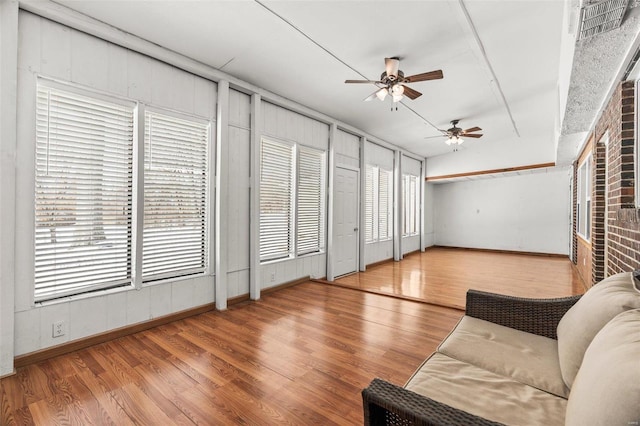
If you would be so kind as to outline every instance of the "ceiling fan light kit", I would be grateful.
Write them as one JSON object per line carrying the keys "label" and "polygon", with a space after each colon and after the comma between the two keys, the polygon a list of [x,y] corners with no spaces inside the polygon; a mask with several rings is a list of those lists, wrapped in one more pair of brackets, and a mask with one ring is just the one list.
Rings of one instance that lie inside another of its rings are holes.
{"label": "ceiling fan light kit", "polygon": [[[345,80],[346,84],[357,83],[370,83],[375,85],[380,88],[363,100],[370,101],[377,97],[380,101],[384,101],[389,94],[392,99],[392,106],[403,100],[405,96],[412,100],[416,99],[423,94],[408,86],[409,83],[439,79],[443,78],[442,70],[437,70],[409,76],[406,78],[404,72],[399,69],[399,58],[395,57],[385,58],[385,70],[381,75],[379,80]],[[478,138],[482,137],[482,134],[474,133],[483,129],[478,127],[474,127],[464,130],[456,126],[460,120],[452,120],[451,123],[453,127],[446,130],[438,129],[446,139],[445,144],[454,146],[456,150],[464,141],[462,137]]]}

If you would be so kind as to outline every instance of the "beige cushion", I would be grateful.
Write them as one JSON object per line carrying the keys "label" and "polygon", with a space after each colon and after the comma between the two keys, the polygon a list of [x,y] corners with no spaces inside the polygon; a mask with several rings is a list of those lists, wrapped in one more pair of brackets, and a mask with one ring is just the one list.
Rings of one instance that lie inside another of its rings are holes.
{"label": "beige cushion", "polygon": [[570,389],[580,366],[585,352],[595,335],[613,318],[620,313],[632,309],[640,308],[640,291],[636,288],[637,282],[630,273],[621,273],[610,277],[597,284],[584,294],[576,304],[563,316],[557,328],[559,360],[563,378],[566,384]]}
{"label": "beige cushion", "polygon": [[468,316],[464,316],[455,328],[439,347],[437,351],[450,357],[479,367],[562,397],[567,398],[569,391],[564,382],[561,373],[558,358],[558,349],[556,340],[520,331]]}
{"label": "beige cushion", "polygon": [[586,352],[580,369],[575,379],[568,402],[566,420],[568,426],[579,425],[607,426],[612,425],[638,425],[640,421],[640,310],[631,310],[618,315],[597,334]]}
{"label": "beige cushion", "polygon": [[563,425],[567,400],[550,394],[505,377],[436,352],[415,373],[405,386],[409,390],[483,418],[510,425]]}

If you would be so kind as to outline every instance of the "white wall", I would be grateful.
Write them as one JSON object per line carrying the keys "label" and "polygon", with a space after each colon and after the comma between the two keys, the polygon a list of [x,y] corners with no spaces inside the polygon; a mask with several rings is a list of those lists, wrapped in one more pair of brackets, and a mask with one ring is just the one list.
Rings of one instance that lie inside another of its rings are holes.
{"label": "white wall", "polygon": [[432,183],[426,183],[424,193],[424,246],[429,248],[435,244],[435,185]]}
{"label": "white wall", "polygon": [[[139,101],[152,106],[161,107],[214,119],[216,110],[216,84],[163,63],[21,10],[19,20],[17,155],[16,192],[20,194],[15,203],[16,227],[15,257],[16,283],[15,308],[15,355],[23,354],[209,303],[214,302],[214,276],[203,276],[148,285],[136,290],[130,287],[95,293],[90,297],[69,298],[59,303],[33,304],[34,282],[34,228],[35,104],[36,76],[41,75]],[[51,335],[53,321],[65,321],[68,326],[66,335],[54,339]]]}
{"label": "white wall", "polygon": [[568,254],[569,240],[569,199],[570,195],[568,170],[558,170],[547,172],[440,184],[434,185],[435,229],[435,245],[447,246],[492,249],[555,254]]}

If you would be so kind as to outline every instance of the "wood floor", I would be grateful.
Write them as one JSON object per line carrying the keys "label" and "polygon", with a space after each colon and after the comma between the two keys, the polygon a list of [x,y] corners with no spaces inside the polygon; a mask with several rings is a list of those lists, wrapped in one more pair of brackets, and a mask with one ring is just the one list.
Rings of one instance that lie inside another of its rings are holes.
{"label": "wood floor", "polygon": [[581,279],[568,258],[473,250],[433,247],[422,253],[414,253],[407,256],[400,262],[389,262],[367,268],[367,272],[354,274],[337,279],[334,284],[375,293],[392,295],[439,305],[464,309],[466,293],[468,289],[473,289],[499,293],[522,297],[563,297],[583,293],[585,289]]}
{"label": "wood floor", "polygon": [[[361,390],[376,376],[401,385],[448,333],[463,313],[459,310],[324,284],[308,282],[266,295],[259,301],[237,305],[224,312],[213,311],[18,369],[17,374],[0,380],[0,425],[204,425],[312,425],[362,425]],[[430,251],[428,257],[412,256],[400,263],[391,263],[369,270],[377,277],[397,281],[391,288],[407,289],[408,282],[422,283],[425,276],[438,284],[438,297],[454,306],[460,303],[459,294],[466,285],[475,287],[489,282],[494,290],[540,297],[562,295],[574,288],[565,272],[565,287],[561,290],[550,282],[557,272],[546,257],[524,267],[522,261],[506,257],[500,262],[472,256],[455,270],[453,261],[445,261],[438,251]],[[420,266],[414,273],[405,269],[413,264]],[[437,274],[433,264],[449,272]],[[454,280],[445,282],[446,274],[453,274]]]}

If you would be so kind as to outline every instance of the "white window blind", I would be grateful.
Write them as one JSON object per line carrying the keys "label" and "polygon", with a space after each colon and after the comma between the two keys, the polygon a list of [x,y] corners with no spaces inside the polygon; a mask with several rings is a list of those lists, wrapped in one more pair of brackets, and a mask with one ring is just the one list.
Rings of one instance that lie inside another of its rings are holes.
{"label": "white window blind", "polygon": [[393,201],[392,176],[392,172],[388,170],[382,169],[376,166],[366,165],[365,176],[365,242],[369,243],[391,239],[393,235],[392,210]]}
{"label": "white window blind", "polygon": [[144,195],[144,211],[142,271],[143,281],[162,279],[204,272],[207,265],[207,203],[209,123],[204,120],[181,118],[153,111],[145,111]]}
{"label": "white window blind", "polygon": [[324,226],[325,196],[325,152],[305,147],[299,147],[298,154],[297,211],[297,254],[301,255],[318,252],[324,250],[325,234]]}
{"label": "white window blind", "polygon": [[291,257],[293,253],[294,196],[294,179],[295,175],[294,156],[294,145],[266,139],[262,139],[261,147],[260,188],[260,260],[265,261]]}
{"label": "white window blind", "polygon": [[418,232],[419,189],[418,182],[418,177],[413,175],[404,174],[402,182],[403,198],[403,212],[404,216],[403,231],[403,236],[409,236],[416,235]]}
{"label": "white window blind", "polygon": [[392,186],[392,174],[390,170],[379,169],[379,211],[378,215],[379,233],[379,240],[387,240],[393,237],[392,226]]}
{"label": "white window blind", "polygon": [[131,280],[132,177],[133,130],[134,104],[117,99],[70,89],[59,89],[56,84],[39,81],[37,86],[36,117],[35,236],[35,301],[41,301],[101,289],[129,284]]}
{"label": "white window blind", "polygon": [[365,243],[374,242],[377,238],[377,226],[374,226],[377,222],[374,217],[377,213],[377,208],[373,208],[377,204],[376,199],[377,201],[377,168],[367,164],[366,166],[365,185]]}

